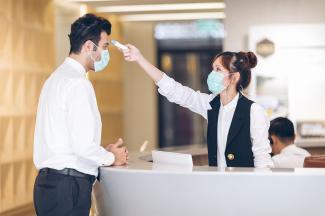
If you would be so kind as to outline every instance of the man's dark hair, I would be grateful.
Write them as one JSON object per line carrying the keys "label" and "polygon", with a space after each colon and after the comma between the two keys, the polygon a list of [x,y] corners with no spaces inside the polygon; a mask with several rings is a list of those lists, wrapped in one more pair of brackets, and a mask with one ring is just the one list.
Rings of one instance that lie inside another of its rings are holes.
{"label": "man's dark hair", "polygon": [[72,53],[76,53],[76,54],[80,53],[81,49],[83,45],[87,40],[91,40],[93,42],[97,45],[100,40],[100,35],[102,32],[106,32],[109,36],[111,33],[111,23],[106,19],[102,17],[99,17],[93,14],[85,14],[85,15],[77,19],[71,26],[71,33],[69,34],[70,44],[70,54]]}
{"label": "man's dark hair", "polygon": [[269,136],[273,135],[279,138],[281,142],[282,142],[286,144],[290,144],[294,141],[295,137],[294,125],[293,124],[288,118],[280,117],[278,117],[271,121],[271,122],[269,130]]}

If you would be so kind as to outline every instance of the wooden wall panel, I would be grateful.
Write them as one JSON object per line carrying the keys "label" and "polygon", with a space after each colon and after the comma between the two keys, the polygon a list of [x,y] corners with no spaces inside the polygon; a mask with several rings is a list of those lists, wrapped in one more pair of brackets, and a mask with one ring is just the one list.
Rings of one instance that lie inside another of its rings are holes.
{"label": "wooden wall panel", "polygon": [[28,204],[32,204],[33,188],[35,177],[37,173],[32,160],[34,127],[35,123],[35,117],[39,95],[43,84],[46,79],[53,70],[55,65],[54,34],[54,6],[52,0],[1,0],[0,13],[0,214],[19,208]]}

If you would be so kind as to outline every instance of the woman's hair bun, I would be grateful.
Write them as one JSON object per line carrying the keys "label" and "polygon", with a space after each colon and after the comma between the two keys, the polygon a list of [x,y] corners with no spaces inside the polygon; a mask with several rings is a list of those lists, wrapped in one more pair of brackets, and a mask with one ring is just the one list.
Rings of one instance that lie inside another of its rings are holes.
{"label": "woman's hair bun", "polygon": [[254,68],[257,64],[257,59],[256,55],[252,52],[248,51],[250,52],[247,52],[245,53],[246,59],[249,61],[247,62],[249,67],[252,68]]}

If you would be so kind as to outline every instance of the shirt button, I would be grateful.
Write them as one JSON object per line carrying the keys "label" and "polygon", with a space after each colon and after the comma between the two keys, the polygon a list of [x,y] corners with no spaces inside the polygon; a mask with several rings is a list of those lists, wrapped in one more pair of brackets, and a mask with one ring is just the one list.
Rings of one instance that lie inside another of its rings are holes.
{"label": "shirt button", "polygon": [[228,154],[227,157],[229,160],[234,160],[235,157],[234,154]]}

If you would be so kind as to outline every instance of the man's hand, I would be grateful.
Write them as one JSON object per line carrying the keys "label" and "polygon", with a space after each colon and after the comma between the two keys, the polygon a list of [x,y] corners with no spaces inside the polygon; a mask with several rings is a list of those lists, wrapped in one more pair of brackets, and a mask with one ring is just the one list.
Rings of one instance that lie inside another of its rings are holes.
{"label": "man's hand", "polygon": [[113,153],[115,157],[115,161],[114,161],[113,165],[118,166],[127,164],[128,160],[128,152],[125,146],[123,146],[123,141],[120,137],[117,142],[114,144],[110,144],[105,148],[109,151]]}

